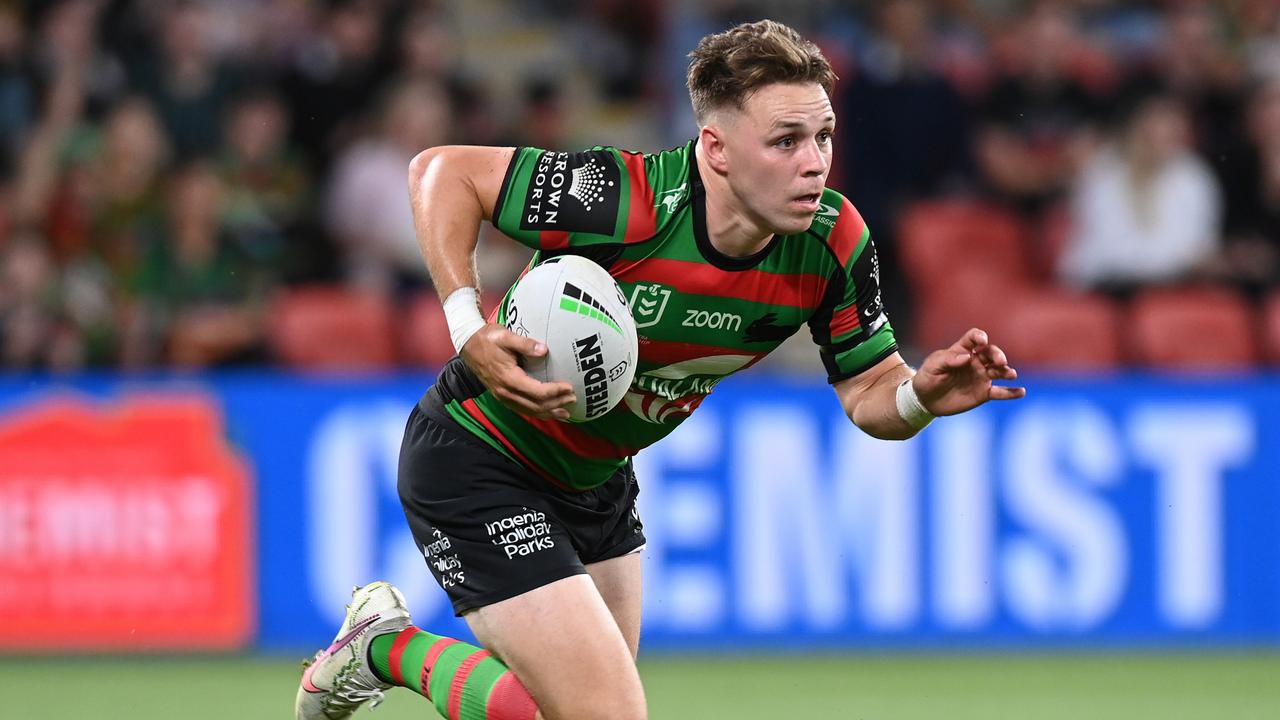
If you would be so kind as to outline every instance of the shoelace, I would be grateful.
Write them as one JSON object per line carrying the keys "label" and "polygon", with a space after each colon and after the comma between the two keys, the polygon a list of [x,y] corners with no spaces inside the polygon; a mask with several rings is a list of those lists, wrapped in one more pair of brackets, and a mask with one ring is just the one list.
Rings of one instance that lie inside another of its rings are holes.
{"label": "shoelace", "polygon": [[353,710],[365,702],[370,700],[370,709],[375,708],[385,700],[385,693],[383,688],[375,686],[369,683],[353,668],[344,668],[334,679],[333,689],[328,697],[330,707],[343,711]]}
{"label": "shoelace", "polygon": [[385,685],[374,685],[361,674],[356,660],[341,668],[333,679],[333,688],[325,699],[325,707],[342,712],[343,716],[368,702],[370,710],[380,705],[387,697]]}

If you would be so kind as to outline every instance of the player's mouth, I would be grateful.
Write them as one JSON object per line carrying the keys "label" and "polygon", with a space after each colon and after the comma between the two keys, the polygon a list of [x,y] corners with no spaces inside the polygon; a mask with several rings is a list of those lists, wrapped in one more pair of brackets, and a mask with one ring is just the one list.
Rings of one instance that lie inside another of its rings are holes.
{"label": "player's mouth", "polygon": [[791,201],[792,206],[799,210],[809,213],[816,213],[820,206],[820,202],[821,193],[815,193],[798,196]]}

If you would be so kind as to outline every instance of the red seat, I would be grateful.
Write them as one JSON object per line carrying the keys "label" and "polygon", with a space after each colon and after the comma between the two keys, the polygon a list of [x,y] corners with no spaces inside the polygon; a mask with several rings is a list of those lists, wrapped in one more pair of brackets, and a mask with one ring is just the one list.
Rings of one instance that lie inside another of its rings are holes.
{"label": "red seat", "polygon": [[909,208],[899,217],[897,243],[904,272],[918,302],[948,284],[950,276],[965,269],[974,268],[1005,276],[1012,282],[1026,282],[1030,275],[1027,245],[1028,234],[1019,219],[1010,213],[977,203],[957,201],[919,203]]}
{"label": "red seat", "polygon": [[992,340],[1003,349],[1014,367],[1074,371],[1095,371],[1116,369],[1122,361],[1121,325],[1122,311],[1116,302],[1105,296],[1093,294],[1080,294],[1054,290],[1034,290],[1008,299],[1009,310],[999,337],[992,336]]}
{"label": "red seat", "polygon": [[[407,311],[407,330],[404,336],[404,360],[411,365],[439,368],[455,354],[447,321],[438,294],[429,288],[419,293],[410,301]],[[487,320],[495,322],[497,307],[502,298],[501,294],[482,292],[481,299],[483,313]]]}
{"label": "red seat", "polygon": [[392,367],[395,362],[394,312],[390,302],[380,295],[355,291],[340,286],[313,286],[283,291],[276,299],[272,308],[270,344],[276,357],[289,368],[339,370],[364,370]]}
{"label": "red seat", "polygon": [[1280,290],[1272,292],[1263,303],[1261,313],[1261,331],[1264,360],[1272,364],[1280,364]]}
{"label": "red seat", "polygon": [[439,368],[455,354],[446,318],[439,298],[435,291],[429,289],[421,292],[410,301],[407,313],[407,325],[404,348],[405,360],[412,365]]}
{"label": "red seat", "polygon": [[1025,278],[1012,277],[996,268],[980,266],[961,266],[917,300],[914,316],[912,339],[921,351],[926,352],[948,347],[959,339],[969,328],[978,327],[986,331],[997,345],[1006,334],[1005,326],[1010,308],[1010,299],[1026,291]]}
{"label": "red seat", "polygon": [[1137,295],[1131,303],[1129,318],[1133,357],[1137,363],[1153,367],[1183,370],[1236,370],[1249,368],[1257,362],[1258,354],[1253,310],[1243,297],[1229,290],[1215,288],[1152,289]]}

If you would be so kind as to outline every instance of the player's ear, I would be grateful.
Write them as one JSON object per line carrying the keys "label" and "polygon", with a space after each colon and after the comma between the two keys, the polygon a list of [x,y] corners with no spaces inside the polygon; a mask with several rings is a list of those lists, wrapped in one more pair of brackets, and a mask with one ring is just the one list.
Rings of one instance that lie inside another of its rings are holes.
{"label": "player's ear", "polygon": [[727,166],[727,159],[725,155],[724,130],[714,123],[701,126],[699,137],[703,157],[711,169],[718,173],[725,173]]}

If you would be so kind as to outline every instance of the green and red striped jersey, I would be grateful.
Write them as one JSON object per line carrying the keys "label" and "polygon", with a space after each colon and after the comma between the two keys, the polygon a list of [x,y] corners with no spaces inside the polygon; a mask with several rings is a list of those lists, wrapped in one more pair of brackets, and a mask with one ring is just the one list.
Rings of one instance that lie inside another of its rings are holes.
{"label": "green and red striped jersey", "polygon": [[898,349],[880,299],[878,263],[867,227],[849,200],[827,188],[811,225],[804,233],[774,237],[764,249],[749,257],[729,257],[714,249],[706,234],[705,193],[690,145],[656,154],[632,153],[604,146],[575,154],[519,147],[506,173],[494,212],[495,227],[536,251],[533,264],[560,253],[580,254],[596,261],[608,270],[626,294],[639,333],[639,357],[635,379],[623,402],[599,419],[577,424],[527,418],[501,405],[456,357],[441,374],[442,398],[451,417],[492,446],[562,488],[585,489],[601,484],[634,453],[664,437],[694,411],[722,378],[753,365],[807,323],[832,383],[859,374]]}

